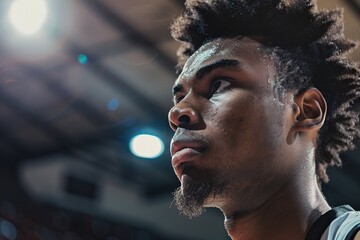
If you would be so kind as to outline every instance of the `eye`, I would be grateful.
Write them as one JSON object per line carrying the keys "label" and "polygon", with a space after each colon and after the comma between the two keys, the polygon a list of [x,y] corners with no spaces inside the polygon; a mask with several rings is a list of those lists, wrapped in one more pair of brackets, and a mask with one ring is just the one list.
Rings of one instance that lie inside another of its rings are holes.
{"label": "eye", "polygon": [[223,91],[229,86],[232,84],[228,81],[223,79],[218,79],[214,81],[212,85],[212,88],[210,92],[210,96],[215,95],[213,94],[217,94]]}

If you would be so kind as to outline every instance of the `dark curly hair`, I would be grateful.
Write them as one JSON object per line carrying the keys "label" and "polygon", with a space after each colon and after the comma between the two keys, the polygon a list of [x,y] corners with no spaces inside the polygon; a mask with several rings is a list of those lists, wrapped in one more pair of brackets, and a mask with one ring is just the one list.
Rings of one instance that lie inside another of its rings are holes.
{"label": "dark curly hair", "polygon": [[350,61],[347,55],[357,44],[344,38],[342,11],[338,9],[331,11],[318,11],[315,2],[310,0],[188,0],[185,4],[185,9],[181,16],[177,18],[171,26],[172,36],[181,43],[178,53],[178,71],[182,68],[186,60],[203,45],[218,38],[232,38],[240,36],[261,36],[263,45],[273,53],[277,70],[276,87],[283,91],[292,89],[300,91],[310,87],[316,87],[323,93],[328,105],[328,110],[324,125],[319,132],[316,151],[316,172],[320,183],[329,181],[326,171],[328,166],[341,166],[342,162],[339,154],[355,147],[354,141],[360,134],[358,127],[358,116],[350,107],[360,96],[360,71],[357,65]]}

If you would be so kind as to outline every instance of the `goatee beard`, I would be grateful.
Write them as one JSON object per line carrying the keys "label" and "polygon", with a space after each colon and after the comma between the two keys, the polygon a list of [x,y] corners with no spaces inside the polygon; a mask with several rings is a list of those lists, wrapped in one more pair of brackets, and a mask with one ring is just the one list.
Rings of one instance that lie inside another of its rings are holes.
{"label": "goatee beard", "polygon": [[177,188],[175,192],[173,193],[175,204],[182,215],[183,214],[191,218],[200,216],[205,210],[205,206],[206,200],[219,194],[223,192],[226,184],[224,183],[218,183],[214,184],[209,182],[200,182],[202,183],[194,182],[190,183],[192,184],[187,184],[182,191],[181,187]]}

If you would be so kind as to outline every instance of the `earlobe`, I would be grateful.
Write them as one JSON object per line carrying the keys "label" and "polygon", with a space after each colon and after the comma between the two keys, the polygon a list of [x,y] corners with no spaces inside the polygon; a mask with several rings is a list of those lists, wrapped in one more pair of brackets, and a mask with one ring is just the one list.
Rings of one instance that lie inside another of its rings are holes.
{"label": "earlobe", "polygon": [[327,107],[326,101],[321,93],[318,89],[314,88],[310,88],[296,95],[294,99],[295,104],[297,109],[295,112],[293,129],[297,132],[303,132],[313,130],[317,130],[321,128],[324,123],[326,115]]}

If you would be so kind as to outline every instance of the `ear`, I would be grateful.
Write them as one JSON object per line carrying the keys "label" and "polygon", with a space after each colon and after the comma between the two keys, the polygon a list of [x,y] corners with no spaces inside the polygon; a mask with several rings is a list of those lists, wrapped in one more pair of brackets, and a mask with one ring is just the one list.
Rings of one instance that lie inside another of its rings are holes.
{"label": "ear", "polygon": [[327,105],[325,100],[323,96],[319,90],[315,88],[310,88],[297,94],[294,99],[295,106],[293,130],[295,133],[300,132],[304,132],[314,130],[319,130],[323,125],[325,120],[327,109]]}

